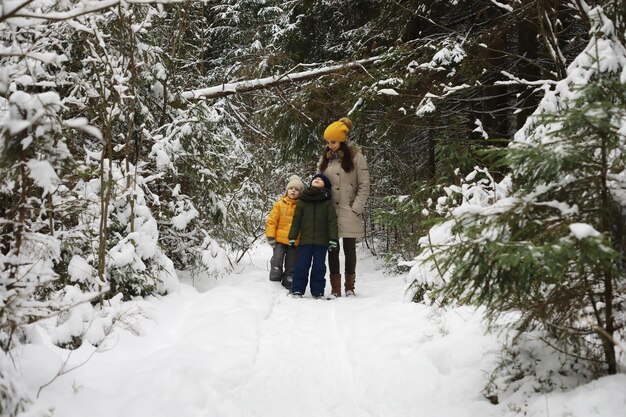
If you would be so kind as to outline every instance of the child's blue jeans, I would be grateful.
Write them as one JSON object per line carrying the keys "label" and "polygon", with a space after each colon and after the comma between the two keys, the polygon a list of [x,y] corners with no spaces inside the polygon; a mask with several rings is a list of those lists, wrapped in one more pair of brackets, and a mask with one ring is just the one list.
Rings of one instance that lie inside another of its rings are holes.
{"label": "child's blue jeans", "polygon": [[296,293],[304,294],[307,286],[310,268],[310,290],[312,296],[323,296],[325,287],[326,257],[328,246],[322,245],[309,244],[307,245],[300,245],[298,251],[298,259],[294,271],[291,292]]}

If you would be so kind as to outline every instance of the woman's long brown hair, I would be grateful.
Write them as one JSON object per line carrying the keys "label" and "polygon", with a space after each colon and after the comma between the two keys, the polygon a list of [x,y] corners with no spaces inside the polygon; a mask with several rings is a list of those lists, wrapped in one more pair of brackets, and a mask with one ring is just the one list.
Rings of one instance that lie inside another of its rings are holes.
{"label": "woman's long brown hair", "polygon": [[[340,142],[340,147],[337,152],[337,154],[341,159],[341,165],[343,170],[348,173],[354,170],[353,154],[351,150],[345,142]],[[330,158],[329,158],[332,154],[329,147],[326,147],[322,155],[322,160],[319,167],[321,172],[323,172],[327,169],[329,162]]]}

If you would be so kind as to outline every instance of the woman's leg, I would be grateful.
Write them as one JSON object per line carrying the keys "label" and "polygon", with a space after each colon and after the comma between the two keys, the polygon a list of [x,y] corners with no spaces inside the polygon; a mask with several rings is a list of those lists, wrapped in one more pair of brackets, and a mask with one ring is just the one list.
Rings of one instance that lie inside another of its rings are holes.
{"label": "woman's leg", "polygon": [[[345,258],[345,274],[355,274],[356,264],[357,260],[356,259],[356,238],[343,238],[343,247]],[[337,266],[337,272],[339,272],[339,266]]]}
{"label": "woman's leg", "polygon": [[337,297],[341,297],[341,282],[340,265],[339,254],[341,247],[340,240],[338,240],[338,247],[333,251],[328,253],[328,259],[330,274],[331,292],[332,296]]}
{"label": "woman's leg", "polygon": [[355,278],[356,260],[356,238],[344,238],[343,241],[344,246],[345,264],[345,278],[344,287],[346,296],[354,295]]}
{"label": "woman's leg", "polygon": [[341,247],[340,240],[338,240],[338,244],[337,249],[331,252],[328,252],[328,259],[330,274],[340,274],[340,265],[339,254]]}

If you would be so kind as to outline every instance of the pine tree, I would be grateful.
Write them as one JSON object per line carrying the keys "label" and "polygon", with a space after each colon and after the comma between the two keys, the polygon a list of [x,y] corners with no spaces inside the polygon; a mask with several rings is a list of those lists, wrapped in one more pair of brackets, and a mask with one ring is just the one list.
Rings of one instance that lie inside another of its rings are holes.
{"label": "pine tree", "polygon": [[517,188],[510,198],[501,200],[488,211],[478,214],[469,212],[456,217],[457,228],[464,238],[438,254],[438,265],[448,276],[448,281],[438,291],[450,299],[486,306],[488,317],[494,321],[505,312],[518,311],[522,313],[514,328],[520,332],[541,328],[556,348],[591,360],[602,359],[609,375],[617,371],[614,334],[626,324],[623,295],[626,290],[626,219],[624,212],[626,201],[623,197],[626,137],[621,129],[626,119],[626,88],[614,74],[597,75],[589,85],[571,90],[576,96],[567,107],[556,113],[542,115],[534,129],[542,138],[539,143],[519,142],[504,151],[505,162],[512,168],[517,180]]}

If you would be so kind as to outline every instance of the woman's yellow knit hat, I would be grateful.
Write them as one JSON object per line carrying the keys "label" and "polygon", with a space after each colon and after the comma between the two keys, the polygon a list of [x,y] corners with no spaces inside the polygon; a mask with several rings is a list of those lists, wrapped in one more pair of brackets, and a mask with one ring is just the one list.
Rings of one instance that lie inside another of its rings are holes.
{"label": "woman's yellow knit hat", "polygon": [[347,137],[347,133],[352,129],[352,122],[348,117],[344,117],[330,124],[325,130],[323,135],[325,141],[345,142]]}

